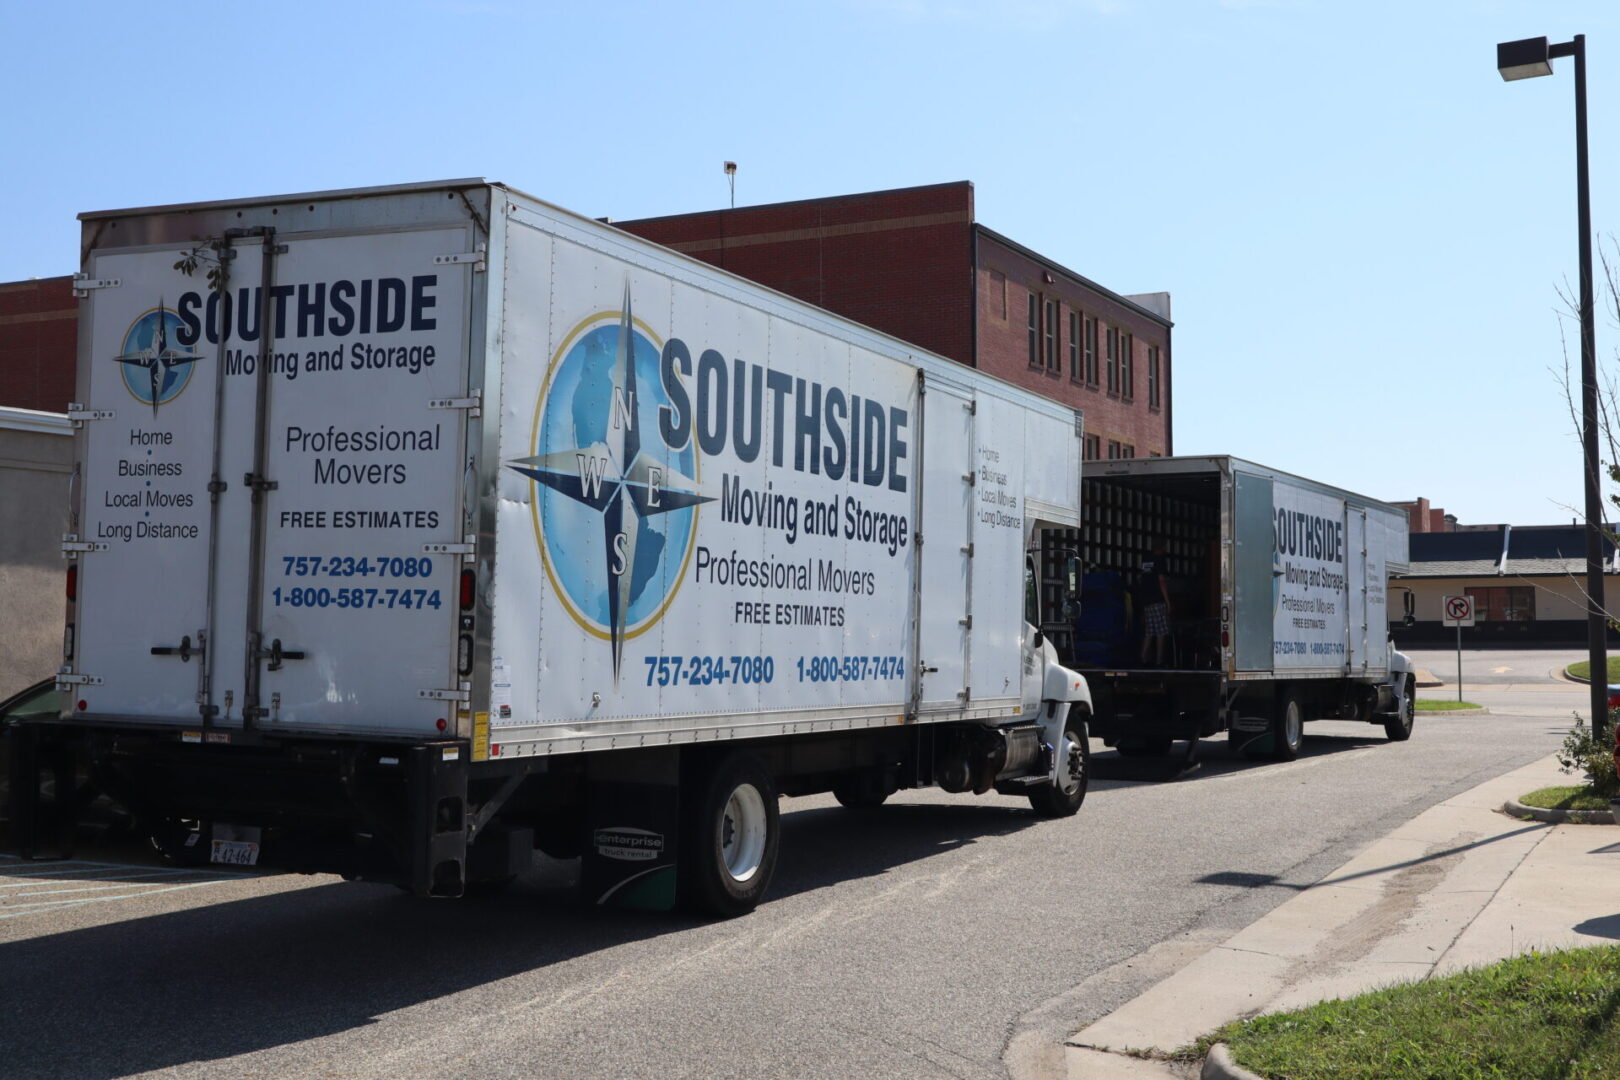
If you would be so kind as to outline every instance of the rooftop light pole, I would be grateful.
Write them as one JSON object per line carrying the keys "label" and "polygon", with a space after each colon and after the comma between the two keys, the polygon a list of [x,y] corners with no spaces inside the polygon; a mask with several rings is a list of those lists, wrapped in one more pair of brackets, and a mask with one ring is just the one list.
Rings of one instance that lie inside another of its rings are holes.
{"label": "rooftop light pole", "polygon": [[1591,722],[1594,739],[1603,739],[1607,722],[1606,616],[1604,611],[1603,548],[1603,520],[1598,443],[1598,393],[1596,373],[1591,223],[1589,190],[1584,35],[1575,35],[1571,42],[1549,45],[1546,36],[1497,44],[1497,66],[1505,82],[1552,74],[1552,58],[1573,57],[1575,90],[1577,194],[1579,245],[1581,368],[1581,406],[1585,503]]}

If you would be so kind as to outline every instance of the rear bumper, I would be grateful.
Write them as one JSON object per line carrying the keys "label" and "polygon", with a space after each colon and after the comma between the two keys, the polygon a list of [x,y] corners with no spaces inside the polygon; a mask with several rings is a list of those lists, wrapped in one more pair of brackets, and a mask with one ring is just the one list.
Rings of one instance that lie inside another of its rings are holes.
{"label": "rear bumper", "polygon": [[50,834],[74,825],[42,796],[44,778],[70,765],[134,817],[138,828],[179,862],[208,861],[214,826],[259,830],[258,866],[391,882],[421,893],[460,893],[465,859],[469,746],[462,740],[367,740],[306,736],[270,737],[237,731],[188,731],[129,723],[99,724],[42,721],[18,725],[12,732],[13,750],[11,797],[13,845],[27,855]]}

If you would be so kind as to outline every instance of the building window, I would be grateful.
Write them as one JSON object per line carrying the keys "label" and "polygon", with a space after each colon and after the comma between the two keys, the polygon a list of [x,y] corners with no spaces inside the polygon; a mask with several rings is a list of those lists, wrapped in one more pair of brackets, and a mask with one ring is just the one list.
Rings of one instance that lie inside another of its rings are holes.
{"label": "building window", "polygon": [[1121,393],[1123,399],[1130,400],[1134,397],[1134,336],[1121,331],[1120,338],[1120,371]]}
{"label": "building window", "polygon": [[1061,371],[1061,363],[1059,347],[1059,326],[1060,306],[1055,299],[1047,299],[1044,304],[1045,314],[1045,344],[1044,359],[1047,370],[1052,373]]}
{"label": "building window", "polygon": [[1160,458],[1164,455],[1157,451],[1149,451],[1149,458]]}
{"label": "building window", "polygon": [[1084,370],[1084,379],[1087,385],[1094,388],[1098,385],[1098,368],[1097,355],[1098,349],[1097,320],[1092,317],[1084,318],[1083,366]]}
{"label": "building window", "polygon": [[1534,587],[1465,587],[1465,593],[1473,598],[1476,617],[1479,621],[1494,622],[1529,622],[1535,619]]}
{"label": "building window", "polygon": [[1040,327],[1039,323],[1041,307],[1041,299],[1038,293],[1030,292],[1028,306],[1028,361],[1030,366],[1038,366],[1040,362],[1039,350],[1040,344]]}
{"label": "building window", "polygon": [[1069,372],[1071,381],[1080,381],[1082,374],[1080,363],[1080,314],[1076,311],[1071,310],[1069,316],[1069,339],[1068,343],[1069,365]]}
{"label": "building window", "polygon": [[1161,405],[1160,376],[1160,349],[1156,346],[1148,346],[1148,359],[1147,382],[1148,404],[1151,409],[1158,409]]}
{"label": "building window", "polygon": [[1135,449],[1133,445],[1126,444],[1121,449],[1120,457],[1124,459],[1135,459]]}
{"label": "building window", "polygon": [[1110,460],[1116,460],[1122,458],[1122,446],[1119,440],[1110,440],[1107,445],[1107,458]]}
{"label": "building window", "polygon": [[1093,434],[1086,434],[1083,441],[1083,460],[1092,461],[1098,459],[1100,452],[1100,436]]}
{"label": "building window", "polygon": [[1118,355],[1119,331],[1115,328],[1109,327],[1106,336],[1106,354],[1105,358],[1106,372],[1106,390],[1111,395],[1117,395],[1119,391]]}

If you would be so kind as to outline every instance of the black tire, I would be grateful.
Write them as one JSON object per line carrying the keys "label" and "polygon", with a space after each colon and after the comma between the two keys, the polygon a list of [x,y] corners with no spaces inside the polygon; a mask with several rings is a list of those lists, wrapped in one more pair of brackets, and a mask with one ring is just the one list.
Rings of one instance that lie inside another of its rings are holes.
{"label": "black tire", "polygon": [[763,899],[774,873],[780,842],[779,810],[770,772],[758,756],[736,751],[695,772],[687,794],[680,845],[679,885],[683,906],[697,913],[725,918],[748,914]]}
{"label": "black tire", "polygon": [[1271,759],[1279,761],[1292,761],[1298,758],[1303,742],[1304,707],[1297,689],[1289,689],[1279,697],[1271,724]]}
{"label": "black tire", "polygon": [[1415,683],[1409,676],[1404,682],[1396,713],[1384,722],[1384,728],[1389,741],[1407,741],[1411,736],[1415,721]]}
{"label": "black tire", "polygon": [[1059,784],[1043,786],[1031,792],[1028,797],[1032,808],[1038,816],[1053,818],[1072,816],[1079,810],[1087,793],[1090,771],[1090,748],[1085,714],[1072,709],[1066,725],[1064,744],[1056,749],[1060,757]]}
{"label": "black tire", "polygon": [[860,778],[841,778],[831,791],[835,798],[843,807],[854,809],[871,809],[881,806],[886,800],[889,793],[868,783],[863,783]]}
{"label": "black tire", "polygon": [[1168,755],[1171,749],[1173,740],[1168,736],[1137,736],[1120,740],[1117,746],[1117,750],[1121,756],[1135,758],[1162,758]]}

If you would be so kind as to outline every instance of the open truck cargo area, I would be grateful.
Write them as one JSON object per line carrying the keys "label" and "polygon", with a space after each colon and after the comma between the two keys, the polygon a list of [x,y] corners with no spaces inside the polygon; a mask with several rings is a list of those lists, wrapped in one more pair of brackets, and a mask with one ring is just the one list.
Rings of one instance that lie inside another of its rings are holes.
{"label": "open truck cargo area", "polygon": [[875,805],[903,786],[1019,793],[1041,814],[1072,815],[1085,797],[1090,692],[1044,634],[1028,547],[1039,529],[1080,528],[1080,416],[1054,403],[504,186],[469,180],[84,215],[76,437],[60,716],[19,725],[14,794],[25,849],[67,813],[44,805],[42,776],[68,767],[95,778],[175,858],[339,873],[447,896],[512,880],[537,849],[586,859],[581,878],[596,902],[741,913],[764,895],[778,853],[777,795],[832,791],[847,805]]}
{"label": "open truck cargo area", "polygon": [[[1304,721],[1326,717],[1383,724],[1392,739],[1405,740],[1412,730],[1413,685],[1410,662],[1389,644],[1389,577],[1407,569],[1407,517],[1387,504],[1236,458],[1208,456],[1086,462],[1084,469],[1084,523],[1048,537],[1042,575],[1054,612],[1061,611],[1070,557],[1077,557],[1078,611],[1046,626],[1067,661],[1085,674],[1095,699],[1094,733],[1129,756],[1163,756],[1182,739],[1192,760],[1199,738],[1224,732],[1235,749],[1287,759],[1298,754]],[[1150,639],[1145,608],[1168,595],[1161,643]],[[1143,591],[1145,568],[1164,577],[1164,592]]]}

